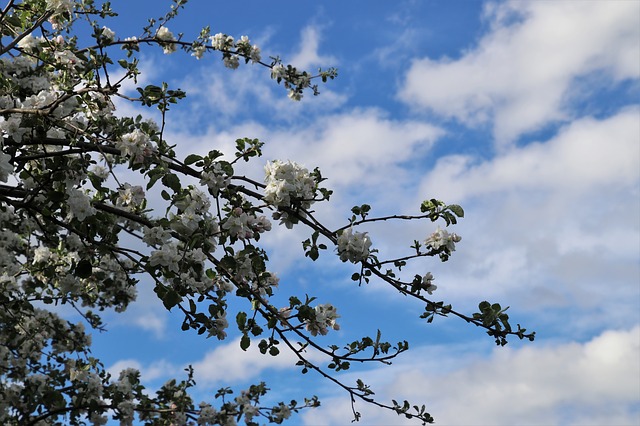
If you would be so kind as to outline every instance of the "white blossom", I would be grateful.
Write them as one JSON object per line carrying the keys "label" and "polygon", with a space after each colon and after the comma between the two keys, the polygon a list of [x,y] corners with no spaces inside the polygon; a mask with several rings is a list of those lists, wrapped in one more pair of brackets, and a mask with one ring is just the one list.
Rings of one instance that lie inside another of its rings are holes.
{"label": "white blossom", "polygon": [[145,157],[151,156],[154,151],[153,147],[151,144],[149,136],[139,129],[135,129],[131,132],[123,135],[116,142],[116,147],[125,155],[131,158],[134,163],[142,163]]}
{"label": "white blossom", "polygon": [[237,69],[239,66],[239,56],[234,54],[235,55],[229,55],[224,57],[223,60],[225,67],[232,69]]}
{"label": "white blossom", "polygon": [[200,183],[207,186],[210,192],[214,196],[218,196],[220,192],[226,189],[230,183],[230,177],[226,174],[222,168],[221,164],[217,162],[218,163],[214,163],[210,170],[202,172],[201,176]]}
{"label": "white blossom", "polygon": [[101,31],[101,35],[108,41],[111,42],[115,40],[115,32],[109,28],[105,26],[103,26]]}
{"label": "white blossom", "polygon": [[3,153],[5,152],[0,151],[0,182],[7,182],[9,175],[13,173],[14,169],[14,165],[10,163],[11,157],[10,155]]}
{"label": "white blossom", "polygon": [[340,316],[338,315],[335,307],[330,304],[322,304],[316,306],[314,310],[315,312],[315,318],[312,320],[307,320],[306,328],[312,336],[316,336],[317,334],[326,335],[329,328],[336,330],[340,329],[339,325],[336,321]]}
{"label": "white blossom", "polygon": [[369,256],[372,243],[366,232],[354,232],[352,228],[344,230],[337,239],[337,248],[340,259],[344,262],[349,261],[353,263],[357,263],[366,260]]}
{"label": "white blossom", "polygon": [[71,214],[80,221],[84,221],[88,216],[92,216],[96,213],[96,209],[91,205],[91,201],[89,197],[83,192],[79,190],[75,189],[70,189],[68,199],[67,201]]}
{"label": "white blossom", "polygon": [[299,203],[302,208],[309,208],[314,201],[316,182],[311,176],[308,170],[295,162],[289,161],[283,162],[279,160],[275,160],[267,163],[265,170],[266,174],[265,179],[266,186],[265,191],[264,200],[271,205],[285,207],[291,207],[293,202]]}
{"label": "white blossom", "polygon": [[436,250],[440,249],[441,247],[445,247],[450,252],[455,251],[455,243],[461,241],[461,237],[454,233],[449,233],[446,229],[442,229],[438,226],[436,230],[425,240],[425,244],[431,247]]}
{"label": "white blossom", "polygon": [[431,282],[435,279],[431,272],[426,273],[422,278],[422,285],[425,290],[431,295],[437,288],[438,287]]}
{"label": "white blossom", "polygon": [[169,54],[175,52],[177,49],[177,45],[173,42],[176,40],[172,32],[166,27],[162,26],[158,30],[156,34],[156,38],[162,42],[161,45],[165,54]]}
{"label": "white blossom", "polygon": [[213,48],[217,50],[224,50],[229,48],[233,46],[234,38],[230,36],[220,33],[218,33],[210,37],[211,43]]}
{"label": "white blossom", "polygon": [[51,250],[47,247],[37,247],[34,251],[33,264],[40,263],[44,263],[48,262],[52,255]]}
{"label": "white blossom", "polygon": [[178,249],[176,243],[166,243],[158,250],[153,250],[149,259],[149,264],[152,266],[156,266],[158,265],[163,266],[174,272],[178,273],[180,262],[182,257],[180,253],[178,253]]}

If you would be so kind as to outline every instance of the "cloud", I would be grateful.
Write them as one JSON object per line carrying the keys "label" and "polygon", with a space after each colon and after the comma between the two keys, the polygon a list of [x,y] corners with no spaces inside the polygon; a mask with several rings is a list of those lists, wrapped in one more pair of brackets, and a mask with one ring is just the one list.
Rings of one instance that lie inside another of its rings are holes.
{"label": "cloud", "polygon": [[174,374],[178,369],[172,364],[164,360],[155,361],[148,365],[144,365],[136,359],[123,359],[116,362],[107,368],[107,371],[111,374],[113,378],[117,379],[121,371],[128,368],[136,369],[141,372],[141,376],[145,382],[151,382],[157,380],[165,380],[173,374],[178,378],[185,374]]}
{"label": "cloud", "polygon": [[551,122],[562,121],[571,117],[572,84],[578,79],[599,72],[610,85],[640,76],[640,18],[640,4],[636,2],[523,2],[512,1],[503,3],[491,3],[485,8],[489,29],[474,48],[464,52],[459,58],[426,58],[415,60],[409,69],[398,97],[413,107],[428,109],[440,115],[457,119],[468,125],[491,123],[498,142],[504,143],[517,138],[524,133],[541,128]]}
{"label": "cloud", "polygon": [[337,60],[334,56],[320,54],[321,28],[313,25],[309,25],[301,29],[301,41],[297,52],[293,54],[289,62],[294,66],[300,69],[312,70],[318,67],[335,67],[339,64]]}
{"label": "cloud", "polygon": [[[277,370],[296,369],[295,363],[299,360],[294,353],[285,347],[280,347],[281,351],[279,355],[275,357],[261,354],[255,340],[246,352],[241,349],[239,343],[241,339],[237,338],[208,352],[198,361],[192,363],[196,381],[206,387],[212,387],[221,384],[251,380],[264,375],[266,370]],[[310,352],[306,354],[308,360],[312,361],[321,359],[316,353]]]}
{"label": "cloud", "polygon": [[[633,425],[639,422],[640,378],[640,325],[628,330],[609,330],[585,343],[569,342],[551,345],[528,344],[519,349],[497,348],[488,358],[466,357],[456,365],[446,365],[440,372],[437,363],[445,350],[441,347],[422,347],[404,357],[392,367],[395,373],[370,371],[367,380],[382,401],[403,398],[417,404],[425,403],[427,409],[435,418],[438,425],[548,425],[552,424],[581,425]],[[324,407],[304,414],[305,425],[331,425],[344,424],[352,416],[346,395],[340,395],[333,399],[321,399]],[[356,407],[364,416],[362,421],[369,425],[404,424],[416,424],[401,417],[361,403]]]}
{"label": "cloud", "polygon": [[422,185],[425,191],[457,200],[506,191],[536,190],[565,191],[584,194],[606,186],[635,184],[640,174],[640,156],[637,149],[640,138],[640,109],[634,107],[622,111],[611,117],[600,120],[589,117],[576,120],[563,128],[549,141],[529,144],[521,148],[513,149],[486,162],[476,163],[472,156],[452,155],[439,159],[435,169],[427,176]]}
{"label": "cloud", "polygon": [[[606,119],[583,118],[564,127],[551,139],[512,149],[491,159],[482,161],[470,156],[454,155],[442,157],[423,179],[418,194],[430,193],[449,202],[457,202],[465,207],[466,217],[455,229],[463,238],[456,253],[447,264],[435,265],[433,271],[438,281],[438,296],[453,302],[455,307],[473,308],[479,296],[513,306],[521,317],[529,313],[528,325],[552,333],[588,335],[603,329],[601,315],[607,315],[609,326],[625,327],[640,320],[637,309],[640,269],[638,264],[640,232],[640,157],[637,144],[640,137],[638,108],[628,108]],[[537,315],[543,309],[546,315]]]}

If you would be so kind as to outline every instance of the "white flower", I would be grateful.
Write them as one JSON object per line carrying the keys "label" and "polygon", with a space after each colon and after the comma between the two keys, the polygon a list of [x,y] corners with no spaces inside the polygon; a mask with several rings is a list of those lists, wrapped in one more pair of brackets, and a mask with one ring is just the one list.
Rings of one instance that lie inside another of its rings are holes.
{"label": "white flower", "polygon": [[206,51],[206,47],[203,45],[193,46],[193,51],[191,55],[192,56],[196,57],[197,60],[201,59]]}
{"label": "white flower", "polygon": [[175,243],[165,243],[160,250],[155,250],[151,252],[151,256],[149,258],[149,262],[150,266],[156,266],[158,265],[166,267],[170,270],[174,272],[179,272],[179,267],[182,256],[178,252],[177,247]]}
{"label": "white flower", "polygon": [[177,48],[176,44],[172,42],[176,40],[172,32],[167,28],[163,26],[159,28],[156,34],[156,38],[162,42],[161,45],[165,54],[169,54],[175,52]]}
{"label": "white flower", "polygon": [[272,79],[276,79],[280,78],[281,79],[286,77],[286,70],[285,66],[281,64],[277,64],[272,67],[271,72],[271,77]]}
{"label": "white flower", "polygon": [[103,166],[99,165],[94,165],[90,170],[90,172],[94,174],[97,177],[103,180],[107,179],[109,175],[109,169]]}
{"label": "white flower", "polygon": [[233,46],[234,38],[221,33],[218,33],[210,38],[213,49],[220,50],[227,49]]}
{"label": "white flower", "polygon": [[37,247],[34,251],[33,264],[40,263],[46,263],[49,259],[51,256],[51,252],[49,248],[47,247]]}
{"label": "white flower", "polygon": [[432,284],[432,282],[434,278],[431,272],[426,273],[422,278],[422,284],[424,289],[431,295],[437,288],[437,286]]}
{"label": "white flower", "polygon": [[161,227],[156,226],[152,228],[145,227],[143,231],[144,234],[143,241],[144,242],[150,245],[158,245],[163,244],[167,242],[171,239],[171,233],[167,230]]}
{"label": "white flower", "polygon": [[96,213],[96,209],[91,205],[91,201],[89,197],[83,192],[79,190],[75,189],[70,189],[67,203],[68,203],[71,215],[78,219],[80,221],[84,221],[88,216],[92,216]]}
{"label": "white flower", "polygon": [[237,69],[239,66],[239,56],[237,55],[230,55],[223,58],[223,62],[225,66],[226,67],[232,69]]}
{"label": "white flower", "polygon": [[225,190],[228,186],[230,182],[230,178],[226,175],[220,163],[214,163],[209,171],[202,172],[201,176],[200,183],[207,186],[210,192],[214,196],[218,196],[221,191]]}
{"label": "white flower", "polygon": [[288,93],[288,97],[292,100],[296,101],[300,101],[302,98],[302,93],[293,89],[290,89]]}
{"label": "white flower", "polygon": [[301,208],[309,208],[314,201],[316,183],[307,169],[296,163],[291,161],[283,162],[279,160],[275,160],[267,163],[265,167],[266,176],[265,179],[266,184],[264,200],[270,204],[275,206],[290,207],[294,201],[300,204]]}
{"label": "white flower", "polygon": [[37,47],[38,47],[39,43],[37,39],[35,38],[30,34],[26,35],[19,43],[18,41],[18,47],[19,47],[26,50],[31,50]]}
{"label": "white flower", "polygon": [[214,424],[217,413],[216,409],[209,404],[204,402],[199,403],[200,411],[197,421],[197,425],[212,425]]}
{"label": "white flower", "polygon": [[47,9],[53,11],[54,14],[69,13],[69,15],[72,11],[72,0],[47,0],[46,3]]}
{"label": "white flower", "polygon": [[134,129],[134,131],[123,135],[121,138],[116,141],[116,148],[121,151],[123,155],[131,157],[134,163],[142,163],[145,157],[149,157],[154,151],[153,147],[151,144],[149,136],[139,129]]}
{"label": "white flower", "polygon": [[250,59],[254,62],[260,62],[261,58],[261,51],[259,47],[255,45],[253,45],[252,48],[250,55]]}
{"label": "white flower", "polygon": [[315,319],[307,322],[306,328],[312,336],[316,336],[319,332],[322,336],[328,334],[328,327],[338,331],[340,327],[335,320],[340,317],[337,313],[336,308],[330,304],[322,304],[315,307]]}
{"label": "white flower", "polygon": [[126,182],[119,190],[118,198],[116,201],[116,206],[124,207],[128,209],[140,206],[142,202],[145,198],[145,193],[143,188],[139,185],[133,186]]}
{"label": "white flower", "polygon": [[437,250],[442,247],[446,247],[447,251],[451,252],[455,251],[455,243],[461,241],[461,237],[454,233],[450,234],[447,230],[443,230],[438,226],[436,230],[425,240],[425,244],[432,247],[433,249]]}
{"label": "white flower", "polygon": [[338,238],[337,242],[338,246],[337,250],[341,260],[344,262],[348,261],[355,263],[366,260],[370,253],[370,248],[372,243],[366,232],[365,233],[357,232],[353,232],[352,227],[343,231]]}
{"label": "white flower", "polygon": [[13,173],[15,167],[9,161],[11,160],[11,156],[0,151],[0,182],[7,182],[9,175]]}
{"label": "white flower", "polygon": [[110,42],[115,40],[115,32],[113,31],[109,28],[105,26],[103,26],[101,33],[101,34],[107,41],[111,41]]}

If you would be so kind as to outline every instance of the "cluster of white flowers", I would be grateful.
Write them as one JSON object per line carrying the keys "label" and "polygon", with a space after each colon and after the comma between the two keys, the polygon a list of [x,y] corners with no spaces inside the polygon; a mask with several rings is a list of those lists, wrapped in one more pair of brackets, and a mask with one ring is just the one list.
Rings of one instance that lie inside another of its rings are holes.
{"label": "cluster of white flowers", "polygon": [[[261,59],[261,52],[259,47],[255,45],[251,45],[250,39],[246,36],[242,36],[240,40],[236,43],[233,37],[222,33],[218,33],[210,37],[212,47],[215,49],[223,52],[223,61],[225,66],[232,69],[236,69],[239,65],[240,54],[241,54],[253,62],[259,62]],[[231,53],[233,49],[238,53]]]}
{"label": "cluster of white flowers", "polygon": [[47,10],[49,10],[53,12],[49,18],[49,22],[51,23],[54,30],[58,30],[62,29],[62,25],[64,22],[63,15],[66,14],[70,15],[73,11],[73,0],[47,0],[46,3]]}
{"label": "cluster of white flowers", "polygon": [[337,239],[337,249],[340,259],[344,262],[349,261],[353,263],[357,263],[366,260],[369,256],[372,243],[366,232],[354,232],[352,228],[344,230]]}
{"label": "cluster of white flowers", "polygon": [[311,86],[311,76],[304,72],[302,73],[293,72],[289,75],[287,67],[280,63],[279,63],[272,66],[271,71],[271,78],[279,82],[283,79],[285,87],[288,89],[288,97],[295,101],[300,101],[303,96],[302,90]]}
{"label": "cluster of white flowers", "polygon": [[137,185],[133,186],[128,183],[124,183],[119,190],[119,194],[116,203],[117,206],[122,207],[127,210],[132,210],[140,206],[145,199],[145,191],[141,186]]}
{"label": "cluster of white flowers", "polygon": [[13,174],[14,168],[13,164],[10,163],[11,156],[0,151],[0,182],[7,182],[9,175]]}
{"label": "cluster of white flowers", "polygon": [[299,207],[308,209],[314,201],[316,186],[316,182],[305,167],[291,161],[285,161],[275,160],[267,163],[265,170],[266,174],[265,179],[266,186],[265,191],[264,200],[271,205],[278,207]]}
{"label": "cluster of white flowers", "polygon": [[222,224],[222,229],[228,232],[233,237],[243,240],[254,238],[258,234],[266,232],[271,230],[271,222],[264,216],[255,216],[252,212],[246,213],[241,207],[236,207]]}
{"label": "cluster of white flowers", "polygon": [[200,426],[205,426],[212,425],[216,424],[217,410],[208,403],[202,401],[199,405],[200,413],[196,423]]}
{"label": "cluster of white flowers", "polygon": [[162,26],[157,30],[156,34],[156,38],[161,41],[161,45],[165,54],[173,53],[177,50],[177,46],[174,42],[176,41],[174,34],[166,27]]}
{"label": "cluster of white flowers", "polygon": [[109,28],[105,26],[103,26],[101,31],[101,35],[106,41],[111,42],[115,40],[115,32]]}
{"label": "cluster of white flowers", "polygon": [[259,62],[261,59],[261,52],[259,47],[255,45],[251,45],[251,43],[248,36],[241,36],[240,40],[237,44],[238,49],[244,52],[247,52],[250,60],[254,62]]}
{"label": "cluster of white flowers", "polygon": [[259,408],[253,404],[251,400],[247,396],[246,392],[243,391],[239,396],[235,398],[235,402],[238,406],[242,412],[245,418],[245,422],[249,425],[252,421],[254,416],[258,414]]}
{"label": "cluster of white flowers", "polygon": [[166,244],[171,238],[171,232],[160,226],[156,226],[151,228],[147,227],[143,229],[144,236],[142,241],[152,246]]}
{"label": "cluster of white flowers", "polygon": [[68,197],[67,202],[71,215],[76,218],[80,221],[84,221],[87,217],[95,215],[96,209],[91,205],[91,201],[89,197],[83,191],[76,189],[72,188],[68,190]]}
{"label": "cluster of white flowers", "polygon": [[178,250],[178,245],[174,242],[168,242],[163,244],[159,250],[152,251],[148,261],[151,266],[163,266],[175,273],[179,272],[182,255]]}
{"label": "cluster of white flowers", "polygon": [[199,60],[203,57],[205,52],[206,52],[206,46],[202,45],[192,45],[193,51],[191,55],[192,56]]}
{"label": "cluster of white flowers", "polygon": [[228,50],[234,47],[234,38],[228,35],[220,33],[218,33],[210,37],[211,43],[213,48],[217,50]]}
{"label": "cluster of white flowers", "polygon": [[434,279],[434,277],[430,271],[422,277],[422,285],[425,290],[431,295],[437,288],[437,286],[432,283]]}
{"label": "cluster of white flowers", "polygon": [[275,406],[271,413],[274,420],[276,424],[279,424],[283,422],[281,421],[288,419],[291,415],[291,410],[289,406],[285,405],[281,402],[276,408]]}
{"label": "cluster of white flowers", "polygon": [[339,316],[335,307],[330,304],[322,304],[316,306],[314,310],[315,312],[315,318],[312,320],[307,320],[306,328],[312,336],[316,336],[318,334],[325,335],[328,333],[328,329],[339,330],[340,328],[336,321]]}
{"label": "cluster of white flowers", "polygon": [[124,155],[131,158],[134,164],[138,164],[143,162],[145,157],[151,156],[154,152],[154,148],[148,135],[139,129],[135,129],[131,132],[123,135],[117,140],[115,145],[122,153]]}
{"label": "cluster of white flowers", "polygon": [[451,252],[455,251],[455,243],[461,241],[461,237],[454,233],[449,233],[446,229],[442,229],[438,226],[436,230],[425,240],[425,244],[431,247],[436,250],[440,249],[441,247],[445,247],[447,251]]}
{"label": "cluster of white flowers", "polygon": [[224,171],[220,163],[216,161],[212,166],[210,170],[202,172],[201,176],[200,183],[208,187],[209,191],[212,195],[217,197],[221,191],[225,190],[230,183],[230,178]]}

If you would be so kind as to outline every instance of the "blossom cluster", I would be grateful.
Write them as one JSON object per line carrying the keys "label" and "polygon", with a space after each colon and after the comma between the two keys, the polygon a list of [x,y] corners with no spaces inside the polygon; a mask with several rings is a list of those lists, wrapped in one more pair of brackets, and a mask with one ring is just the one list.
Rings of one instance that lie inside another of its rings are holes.
{"label": "blossom cluster", "polygon": [[330,304],[319,304],[314,309],[314,318],[307,320],[306,328],[313,337],[319,334],[326,335],[329,329],[337,330],[341,329],[339,325],[336,321],[340,316],[334,306]]}
{"label": "blossom cluster", "polygon": [[239,41],[236,42],[232,36],[222,33],[218,33],[210,37],[211,44],[214,49],[222,52],[224,65],[229,68],[234,69],[238,68],[241,54],[247,61],[251,61],[254,63],[260,62],[261,58],[261,52],[259,47],[252,44],[247,36],[242,36]]}
{"label": "blossom cluster", "polygon": [[241,240],[254,239],[260,234],[271,230],[271,222],[264,216],[257,216],[251,212],[245,212],[242,208],[238,207],[233,209],[231,213],[226,219],[222,225],[222,229],[228,232],[230,236]]}
{"label": "blossom cluster", "polygon": [[142,163],[146,157],[150,157],[154,152],[155,150],[150,140],[150,137],[140,129],[134,129],[134,130],[121,136],[116,142],[115,146],[121,151],[123,155],[131,159],[134,164]]}
{"label": "blossom cluster", "polygon": [[422,282],[422,286],[427,292],[427,293],[431,295],[437,288],[437,286],[433,284],[434,277],[432,273],[430,272],[429,272],[423,276],[422,279],[421,284]]}
{"label": "blossom cluster", "polygon": [[448,252],[452,252],[455,251],[455,243],[461,241],[461,237],[455,233],[449,233],[446,229],[442,229],[438,226],[436,230],[430,236],[426,238],[425,243],[428,247],[429,246],[435,250],[443,249]]}
{"label": "blossom cluster", "polygon": [[[317,183],[306,168],[292,161],[286,161],[276,160],[268,162],[265,168],[266,175],[265,180],[266,185],[264,199],[269,204],[275,207],[286,209],[290,208],[297,211],[300,209],[308,209],[315,201],[315,195]],[[280,211],[273,217],[282,221],[289,229],[297,221],[285,211]]]}
{"label": "blossom cluster", "polygon": [[344,262],[349,261],[353,263],[357,263],[366,260],[370,253],[370,248],[372,244],[371,240],[366,232],[354,232],[352,228],[347,228],[339,236],[337,240],[337,249],[340,259]]}

